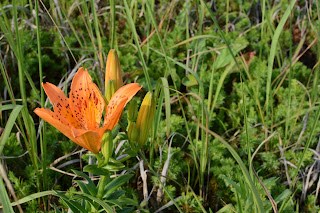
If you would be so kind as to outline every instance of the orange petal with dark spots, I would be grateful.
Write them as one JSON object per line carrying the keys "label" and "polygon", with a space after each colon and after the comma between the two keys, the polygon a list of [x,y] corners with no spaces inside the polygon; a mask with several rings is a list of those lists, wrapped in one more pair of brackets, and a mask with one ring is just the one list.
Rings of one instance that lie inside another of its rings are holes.
{"label": "orange petal with dark spots", "polygon": [[[108,123],[110,119],[109,118],[113,113],[114,110],[120,110],[117,108],[121,108],[119,118],[120,116],[123,109],[126,105],[133,97],[142,87],[137,83],[130,83],[132,84],[128,84],[118,89],[115,93],[110,100],[108,105],[106,109],[106,114],[105,118],[104,125],[108,125]],[[122,107],[119,106],[120,100],[124,99],[125,98],[126,100]],[[119,119],[116,121],[118,122]]]}
{"label": "orange petal with dark spots", "polygon": [[103,132],[102,134],[107,130],[111,130],[115,127],[119,120],[123,109],[125,106],[127,102],[127,97],[121,97],[123,98],[115,99],[109,102],[106,116],[104,123],[104,125],[102,128],[98,129]]}
{"label": "orange petal with dark spots", "polygon": [[71,131],[71,126],[68,120],[60,115],[48,109],[38,108],[37,107],[34,111],[38,116],[53,126],[61,132],[71,140],[74,141],[75,139]]}
{"label": "orange petal with dark spots", "polygon": [[69,102],[69,98],[66,97],[63,91],[54,85],[50,83],[43,83],[42,85],[53,106],[54,110],[54,112],[67,119],[70,123],[70,124],[76,128],[80,128],[77,121],[73,118],[73,114],[70,107]]}
{"label": "orange petal with dark spots", "polygon": [[93,82],[87,70],[83,70],[83,68],[80,68],[74,77],[71,86],[71,90],[69,96],[71,109],[74,117],[81,127],[81,129],[95,130],[95,129],[99,128],[100,123],[103,110],[105,106],[105,102],[103,97],[99,89]]}
{"label": "orange petal with dark spots", "polygon": [[129,84],[128,84],[118,89],[112,97],[111,100],[114,98],[116,98],[118,96],[126,96],[128,99],[126,103],[127,104],[133,97],[142,87],[141,85],[140,87],[138,83],[131,83]]}

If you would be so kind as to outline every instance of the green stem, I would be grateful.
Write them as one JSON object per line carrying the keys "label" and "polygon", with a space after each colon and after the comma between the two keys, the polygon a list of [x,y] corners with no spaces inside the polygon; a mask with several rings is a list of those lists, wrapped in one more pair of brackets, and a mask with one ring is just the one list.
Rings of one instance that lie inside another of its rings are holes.
{"label": "green stem", "polygon": [[98,166],[100,164],[101,158],[99,154],[95,154],[96,157],[98,162]]}
{"label": "green stem", "polygon": [[[98,186],[99,184],[98,188],[98,192],[96,197],[99,199],[101,199],[103,197],[104,187],[106,185],[108,178],[109,180],[109,175],[104,175],[102,176],[101,176],[100,180]],[[109,174],[109,172],[107,173]]]}
{"label": "green stem", "polygon": [[[102,198],[104,194],[104,188],[110,177],[110,175],[109,170],[106,175],[101,175],[101,177],[98,184],[98,189],[97,196],[95,196],[99,199],[103,199]],[[96,156],[98,163],[99,166],[102,160],[100,156],[99,155],[99,154],[94,155]]]}

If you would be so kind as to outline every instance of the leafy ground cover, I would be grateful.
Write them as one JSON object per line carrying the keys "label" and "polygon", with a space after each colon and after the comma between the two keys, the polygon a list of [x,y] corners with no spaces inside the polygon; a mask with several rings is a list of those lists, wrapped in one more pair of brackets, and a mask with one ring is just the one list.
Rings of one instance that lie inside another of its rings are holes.
{"label": "leafy ground cover", "polygon": [[[319,15],[319,1],[206,1],[202,0],[170,1],[163,0],[85,1],[5,0],[0,3],[0,28],[1,112],[0,121],[2,133],[0,141],[0,201],[4,212],[66,212],[70,209],[75,212],[114,212],[309,212],[320,212],[319,201],[320,133],[319,116]],[[136,106],[140,106],[144,96],[150,91],[154,94],[156,107],[148,139],[136,152],[127,152],[136,146],[129,143],[131,137],[126,127],[131,121],[127,118],[128,106],[124,110],[121,121],[114,131],[112,158],[118,170],[108,169],[111,175],[105,188],[105,197],[93,196],[90,190],[95,191],[101,170],[91,170],[99,159],[70,140],[49,124],[42,121],[33,111],[36,107],[51,108],[51,104],[41,86],[41,82],[52,82],[68,95],[73,77],[80,67],[87,68],[93,80],[105,95],[105,75],[107,56],[110,49],[117,49],[125,84],[136,82],[144,86],[133,99]]]}

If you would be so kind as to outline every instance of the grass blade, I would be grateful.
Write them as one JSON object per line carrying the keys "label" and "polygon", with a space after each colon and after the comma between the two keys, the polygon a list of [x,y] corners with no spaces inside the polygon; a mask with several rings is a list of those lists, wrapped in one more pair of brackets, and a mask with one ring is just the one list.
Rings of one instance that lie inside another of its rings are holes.
{"label": "grass blade", "polygon": [[266,99],[265,107],[268,112],[269,99],[270,97],[271,84],[272,70],[273,70],[274,58],[276,53],[276,49],[279,38],[285,24],[290,14],[292,9],[295,4],[296,0],[292,0],[290,3],[290,4],[280,21],[272,38],[272,40],[270,52],[268,59],[267,78],[266,98]]}
{"label": "grass blade", "polygon": [[210,134],[222,143],[228,150],[232,155],[239,165],[242,172],[247,183],[248,184],[251,191],[258,210],[258,212],[263,213],[265,212],[262,201],[249,172],[246,167],[244,163],[241,159],[237,152],[233,149],[231,145],[230,145],[220,136],[214,132],[206,128],[200,123],[198,121],[198,125],[204,130]]}
{"label": "grass blade", "polygon": [[149,92],[150,90],[151,92],[153,88],[152,87],[150,78],[148,72],[145,60],[143,56],[143,53],[141,49],[140,44],[136,30],[134,22],[132,18],[131,10],[130,9],[126,0],[124,0],[125,9],[126,9],[127,20],[132,32],[136,47],[137,47],[139,56],[142,63],[143,69],[147,84]]}
{"label": "grass blade", "polygon": [[170,133],[171,119],[171,113],[170,98],[169,87],[168,82],[166,78],[162,77],[161,79],[163,87],[163,90],[165,98],[165,104],[166,120],[166,130],[167,138],[168,138]]}
{"label": "grass blade", "polygon": [[6,124],[6,126],[4,132],[2,134],[0,141],[0,153],[2,153],[2,151],[7,140],[10,134],[14,124],[20,112],[23,107],[22,105],[16,105],[12,111],[8,120]]}
{"label": "grass blade", "polygon": [[10,201],[7,193],[6,188],[5,186],[2,178],[0,174],[0,200],[2,204],[2,206],[0,208],[2,208],[4,212],[13,213],[14,213],[14,211],[11,205],[10,206]]}
{"label": "grass blade", "polygon": [[[52,195],[60,197],[65,201],[67,201],[67,199],[65,195],[61,191],[57,191],[49,190],[50,191],[45,191],[32,194],[21,199],[16,202],[11,203],[11,206],[16,206],[18,203],[21,204],[31,201],[35,199],[50,195]],[[94,201],[99,204],[108,212],[113,213],[112,207],[103,201],[92,196],[81,192],[72,192],[72,193],[84,196]],[[0,208],[2,207],[1,205]]]}
{"label": "grass blade", "polygon": [[116,37],[115,20],[115,0],[110,0],[111,16],[111,36],[110,43],[111,49],[115,49],[117,45],[116,42],[115,37]]}
{"label": "grass blade", "polygon": [[[36,30],[37,38],[37,50],[38,54],[39,72],[40,92],[40,97],[41,107],[44,107],[45,103],[45,99],[44,90],[41,85],[42,85],[43,80],[42,63],[41,45],[40,40],[41,36],[40,34],[39,13],[38,11],[39,9],[38,1],[35,1],[35,9],[36,15],[35,20],[37,28]],[[46,122],[43,122],[43,124],[40,131],[40,145],[41,153],[42,171],[43,188],[45,189],[47,185],[47,171],[46,167],[47,157],[47,153],[46,132]]]}

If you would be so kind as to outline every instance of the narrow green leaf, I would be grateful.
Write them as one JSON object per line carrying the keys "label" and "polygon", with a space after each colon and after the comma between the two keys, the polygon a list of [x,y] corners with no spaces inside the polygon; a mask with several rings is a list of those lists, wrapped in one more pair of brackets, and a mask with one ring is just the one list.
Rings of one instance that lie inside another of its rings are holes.
{"label": "narrow green leaf", "polygon": [[122,175],[118,177],[117,177],[111,181],[111,182],[106,185],[105,189],[104,189],[106,193],[103,193],[107,196],[114,192],[116,190],[121,186],[129,181],[129,179],[134,175],[130,174],[124,174],[126,175]]}
{"label": "narrow green leaf", "polygon": [[124,168],[125,168],[125,165],[122,163],[110,157],[109,160],[109,161],[106,165],[102,166],[102,168],[107,170],[110,171],[119,171]]}
{"label": "narrow green leaf", "polygon": [[272,38],[272,40],[269,57],[268,58],[267,78],[266,97],[266,101],[265,106],[267,111],[268,109],[269,99],[270,95],[271,85],[271,80],[273,67],[275,54],[276,54],[277,46],[280,35],[283,30],[285,24],[291,12],[291,11],[295,4],[296,0],[292,0],[290,3],[290,4],[282,17],[280,21]]}
{"label": "narrow green leaf", "polygon": [[[217,87],[215,91],[214,97],[211,107],[209,116],[211,116],[213,113],[214,107],[215,109],[216,103],[217,101],[222,87],[225,79],[226,79],[227,76],[230,72],[234,66],[236,64],[232,63],[223,71],[223,72],[219,79],[219,81]],[[209,97],[210,96],[208,100],[210,100],[209,104],[211,104],[211,96],[214,95],[209,93]]]}
{"label": "narrow green leaf", "polygon": [[2,132],[2,137],[0,139],[0,153],[2,153],[2,151],[7,140],[10,134],[14,124],[16,120],[18,115],[23,107],[22,105],[16,105],[12,111],[5,127],[5,129],[3,133]]}
{"label": "narrow green leaf", "polygon": [[186,44],[194,40],[196,40],[206,38],[210,38],[219,39],[219,37],[218,36],[208,35],[198,35],[194,36],[181,42],[179,42],[179,43],[172,46],[166,49],[172,49],[181,45]]}
{"label": "narrow green leaf", "polygon": [[124,198],[117,199],[118,202],[123,204],[124,205],[128,205],[137,206],[140,204],[136,203],[138,202],[134,200],[129,198],[124,197]]}
{"label": "narrow green leaf", "polygon": [[2,206],[1,205],[0,210],[2,207],[3,211],[3,212],[14,213],[12,206],[10,205],[10,201],[7,193],[6,188],[5,186],[2,178],[0,174],[0,199]]}
{"label": "narrow green leaf", "polygon": [[56,195],[60,197],[67,206],[74,212],[80,212],[84,213],[86,212],[85,208],[80,205],[76,202],[70,199],[65,195],[60,192],[56,191]]}
{"label": "narrow green leaf", "polygon": [[126,193],[126,191],[124,190],[120,190],[122,189],[118,190],[111,194],[107,197],[105,198],[108,199],[119,199],[120,197]]}
{"label": "narrow green leaf", "polygon": [[75,181],[78,185],[80,189],[83,193],[89,194],[90,193],[86,186],[87,185],[80,180],[75,180]]}
{"label": "narrow green leaf", "polygon": [[98,168],[98,165],[86,165],[83,169],[84,172],[93,173],[91,174],[98,175],[107,175],[109,174],[108,170],[102,168]]}
{"label": "narrow green leaf", "polygon": [[90,194],[94,196],[96,195],[98,190],[97,189],[95,185],[92,180],[91,180],[89,176],[82,172],[74,170],[72,170],[75,174],[86,179],[88,181],[87,188],[89,190]]}
{"label": "narrow green leaf", "polygon": [[84,196],[92,200],[97,203],[108,213],[114,213],[114,212],[110,205],[109,205],[105,202],[95,197],[88,194],[87,194],[80,192],[73,192],[76,194]]}
{"label": "narrow green leaf", "polygon": [[127,20],[132,32],[136,47],[137,47],[139,55],[139,57],[142,63],[143,67],[143,69],[147,84],[149,92],[150,90],[151,92],[153,88],[152,87],[150,78],[148,72],[145,60],[143,56],[143,53],[141,49],[140,44],[136,30],[134,22],[132,18],[131,10],[130,9],[126,0],[123,1],[125,6],[126,12]]}
{"label": "narrow green leaf", "polygon": [[[55,191],[51,190],[49,191],[45,191],[37,193],[27,196],[17,201],[20,203],[18,204],[22,204],[38,198],[43,197],[48,195],[52,195],[57,196],[64,200],[65,203],[66,201],[74,207],[81,210],[83,212],[87,212],[82,208],[84,207],[79,207],[79,204],[75,204],[75,202],[74,201],[70,201],[64,194],[61,194],[64,192]],[[82,192],[73,192],[73,194],[84,196],[94,201],[104,208],[103,209],[105,210],[109,213],[113,213],[113,211],[111,207],[106,203],[105,202],[90,195]],[[10,204],[13,206],[17,205],[17,202],[14,202]],[[75,212],[79,212],[77,209]]]}
{"label": "narrow green leaf", "polygon": [[7,104],[9,105],[4,105],[0,106],[0,111],[10,110],[14,108],[16,105],[14,104]]}
{"label": "narrow green leaf", "polygon": [[278,203],[285,199],[290,195],[292,194],[291,190],[287,189],[283,191],[279,196],[275,198],[275,201]]}
{"label": "narrow green leaf", "polygon": [[115,13],[115,0],[110,0],[110,6],[111,14],[110,12],[111,20],[111,33],[110,37],[111,49],[115,49],[117,45],[116,40],[116,30]]}
{"label": "narrow green leaf", "polygon": [[[169,137],[171,124],[171,112],[170,95],[168,82],[166,78],[162,77],[161,79],[163,87],[163,90],[165,98],[165,103],[166,121],[166,132],[167,138]],[[190,76],[192,76],[191,74]]]}
{"label": "narrow green leaf", "polygon": [[206,128],[200,123],[198,123],[199,126],[214,137],[224,145],[232,155],[239,165],[242,172],[244,176],[244,178],[248,185],[253,195],[253,197],[257,206],[257,208],[260,213],[264,213],[265,211],[263,205],[263,203],[258,192],[252,179],[251,180],[251,176],[244,163],[238,154],[232,147],[232,146],[228,143],[220,136],[214,132]]}
{"label": "narrow green leaf", "polygon": [[22,204],[33,200],[39,198],[49,195],[53,195],[57,196],[57,193],[55,191],[49,190],[51,191],[45,191],[32,194],[25,197],[19,200],[18,199],[18,203],[17,202],[15,202],[11,203],[11,206],[16,206],[19,202],[19,204]]}
{"label": "narrow green leaf", "polygon": [[62,207],[62,211],[59,210],[58,207],[52,204],[50,205],[54,208],[55,212],[56,213],[67,213]]}
{"label": "narrow green leaf", "polygon": [[[111,204],[111,205],[119,207],[121,210],[123,208],[121,202],[120,204],[119,200],[105,200],[105,202]],[[129,204],[124,204],[127,205]]]}
{"label": "narrow green leaf", "polygon": [[234,188],[235,188],[236,191],[240,194],[241,194],[241,189],[239,185],[237,183],[223,175],[222,178],[226,180],[228,183],[229,184]]}
{"label": "narrow green leaf", "polygon": [[248,43],[247,42],[245,43],[239,43],[233,44],[231,47],[232,51],[232,55],[227,48],[223,49],[219,52],[222,52],[218,55],[213,64],[215,70],[222,68],[226,66],[232,62],[233,60],[233,55],[237,55],[241,50],[247,47]]}

